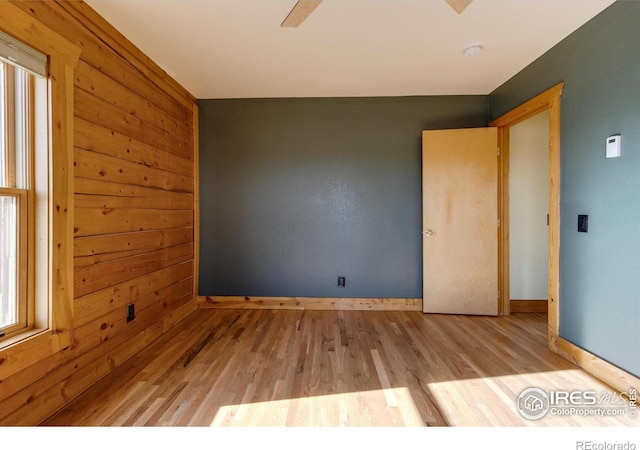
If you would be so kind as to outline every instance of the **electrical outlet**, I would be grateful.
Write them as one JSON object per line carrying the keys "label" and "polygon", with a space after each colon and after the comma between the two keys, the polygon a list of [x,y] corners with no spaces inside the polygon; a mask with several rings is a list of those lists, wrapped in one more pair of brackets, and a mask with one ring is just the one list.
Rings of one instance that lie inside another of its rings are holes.
{"label": "electrical outlet", "polygon": [[337,283],[338,288],[345,288],[346,284],[346,278],[343,276],[339,276],[338,279],[338,285]]}
{"label": "electrical outlet", "polygon": [[126,313],[126,321],[129,322],[135,319],[135,309],[134,304],[130,304],[127,306]]}

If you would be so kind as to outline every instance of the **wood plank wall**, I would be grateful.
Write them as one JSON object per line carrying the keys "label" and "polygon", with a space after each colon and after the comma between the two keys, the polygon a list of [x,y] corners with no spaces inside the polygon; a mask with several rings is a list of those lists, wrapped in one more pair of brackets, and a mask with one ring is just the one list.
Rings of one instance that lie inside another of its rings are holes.
{"label": "wood plank wall", "polygon": [[[196,100],[84,3],[72,1],[14,1],[16,5],[82,49],[80,60],[74,74],[74,164],[75,168],[74,223],[74,325],[72,346],[0,381],[0,425],[36,425],[124,361],[154,340],[197,307],[194,291],[195,193],[197,118]],[[126,305],[135,303],[136,320],[126,323]]]}

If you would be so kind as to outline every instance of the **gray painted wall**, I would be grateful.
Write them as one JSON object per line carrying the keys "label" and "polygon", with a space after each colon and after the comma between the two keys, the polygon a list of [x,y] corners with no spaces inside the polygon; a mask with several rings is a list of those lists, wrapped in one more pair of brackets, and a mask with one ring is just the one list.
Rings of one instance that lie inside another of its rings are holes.
{"label": "gray painted wall", "polygon": [[[488,100],[486,96],[444,97],[199,100],[201,205],[200,295],[304,296],[319,297],[422,297],[421,226],[421,130],[487,126]],[[337,288],[337,276],[346,276],[346,288]]]}
{"label": "gray painted wall", "polygon": [[[640,2],[617,2],[559,44],[490,95],[490,116],[495,118],[561,81],[565,82],[562,99],[561,156],[560,317],[560,335],[571,342],[636,375],[640,376],[640,265],[640,52]],[[605,138],[616,133],[622,133],[622,158],[605,159]],[[577,214],[589,214],[589,233],[577,233]]]}

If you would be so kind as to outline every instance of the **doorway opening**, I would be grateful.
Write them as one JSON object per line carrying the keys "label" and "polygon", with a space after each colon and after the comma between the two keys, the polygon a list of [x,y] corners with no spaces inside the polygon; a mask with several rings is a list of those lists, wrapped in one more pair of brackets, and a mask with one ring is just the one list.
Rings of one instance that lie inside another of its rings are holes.
{"label": "doorway opening", "polygon": [[548,292],[548,243],[549,167],[548,154],[549,132],[549,111],[545,110],[510,128],[508,161],[509,171],[508,202],[508,222],[509,228],[508,245],[509,261],[508,276],[510,312],[547,312]]}
{"label": "doorway opening", "polygon": [[544,112],[548,114],[548,249],[547,301],[548,321],[548,341],[550,349],[557,351],[559,315],[559,218],[560,208],[559,202],[560,188],[560,99],[564,83],[560,83],[493,121],[490,125],[498,128],[500,152],[498,160],[499,179],[498,193],[499,191],[498,212],[500,222],[498,242],[498,269],[500,290],[499,315],[509,315],[511,311],[510,279],[509,275],[510,261],[510,233],[509,204],[510,182],[509,175],[510,135],[513,127]]}

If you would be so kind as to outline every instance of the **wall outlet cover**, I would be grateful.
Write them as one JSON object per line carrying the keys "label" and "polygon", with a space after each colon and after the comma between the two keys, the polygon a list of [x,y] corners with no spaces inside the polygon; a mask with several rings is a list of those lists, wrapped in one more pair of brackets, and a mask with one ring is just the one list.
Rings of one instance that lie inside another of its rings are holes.
{"label": "wall outlet cover", "polygon": [[135,319],[135,308],[134,304],[131,304],[127,306],[126,313],[126,321],[129,322]]}

